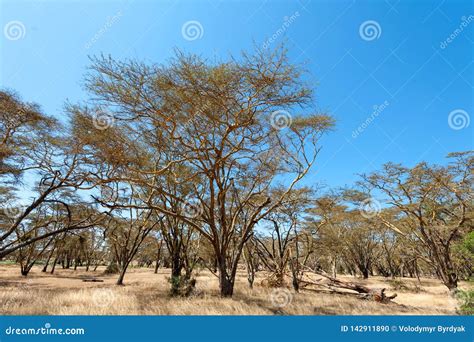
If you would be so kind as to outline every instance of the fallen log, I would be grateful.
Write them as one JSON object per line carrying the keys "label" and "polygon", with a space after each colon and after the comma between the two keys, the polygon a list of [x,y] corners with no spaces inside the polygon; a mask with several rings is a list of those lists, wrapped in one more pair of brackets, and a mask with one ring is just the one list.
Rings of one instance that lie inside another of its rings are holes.
{"label": "fallen log", "polygon": [[329,284],[319,283],[302,280],[300,281],[303,285],[302,288],[308,290],[304,288],[311,285],[324,287],[329,289],[333,292],[340,294],[346,294],[351,292],[345,292],[339,290],[341,289],[354,291],[357,293],[351,293],[362,299],[371,300],[382,303],[387,303],[398,296],[396,293],[392,295],[388,295],[385,293],[386,289],[384,288],[369,288],[360,284],[355,283],[341,280],[330,276],[321,272],[310,270],[310,272],[316,274],[325,278],[329,280]]}
{"label": "fallen log", "polygon": [[104,282],[104,280],[98,279],[83,279],[83,282]]}

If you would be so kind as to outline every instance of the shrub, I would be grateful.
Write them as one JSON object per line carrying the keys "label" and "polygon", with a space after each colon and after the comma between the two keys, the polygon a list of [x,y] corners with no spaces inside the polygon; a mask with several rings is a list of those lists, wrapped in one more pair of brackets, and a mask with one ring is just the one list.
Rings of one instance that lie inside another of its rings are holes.
{"label": "shrub", "polygon": [[459,309],[458,310],[459,314],[466,315],[474,315],[474,290],[470,290],[464,291],[460,290],[457,295],[457,297],[460,303]]}

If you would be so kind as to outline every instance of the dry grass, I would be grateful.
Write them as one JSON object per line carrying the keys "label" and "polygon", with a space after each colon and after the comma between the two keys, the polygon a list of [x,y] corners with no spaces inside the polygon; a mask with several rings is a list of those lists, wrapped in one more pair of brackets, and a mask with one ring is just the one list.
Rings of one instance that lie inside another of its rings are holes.
{"label": "dry grass", "polygon": [[[438,280],[423,279],[420,285],[413,279],[403,279],[402,284],[379,277],[374,277],[368,280],[356,280],[370,287],[386,287],[389,292],[394,292],[393,286],[397,287],[398,296],[393,304],[384,304],[358,299],[350,296],[302,291],[302,293],[282,292],[281,304],[290,303],[282,307],[275,306],[275,290],[265,288],[260,285],[262,278],[257,279],[253,291],[247,287],[245,273],[239,274],[233,299],[220,299],[218,289],[218,279],[207,271],[201,271],[197,276],[197,287],[199,295],[192,298],[169,298],[168,293],[169,285],[168,281],[169,271],[162,269],[155,275],[152,269],[131,269],[125,278],[125,286],[114,286],[116,276],[102,275],[103,269],[91,272],[57,269],[56,274],[42,273],[39,267],[34,268],[27,278],[21,277],[17,266],[0,266],[0,314],[36,315],[169,315],[272,315],[277,314],[300,315],[405,315],[409,314],[422,315],[452,315],[456,313],[456,302],[448,296],[448,292]],[[86,277],[95,277],[105,281],[100,283],[82,282]]]}

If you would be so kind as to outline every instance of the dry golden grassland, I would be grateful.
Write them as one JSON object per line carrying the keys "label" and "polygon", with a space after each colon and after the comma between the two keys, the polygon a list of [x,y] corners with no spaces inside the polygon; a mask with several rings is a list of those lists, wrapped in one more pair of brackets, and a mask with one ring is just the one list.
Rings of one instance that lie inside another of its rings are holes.
{"label": "dry golden grassland", "polygon": [[[103,267],[94,272],[76,271],[57,268],[56,274],[42,273],[39,266],[34,268],[26,279],[19,274],[19,267],[12,265],[1,265],[0,270],[0,314],[14,315],[272,315],[277,314],[300,315],[437,315],[455,315],[457,302],[448,295],[448,290],[436,279],[422,279],[421,284],[415,279],[404,278],[395,282],[381,277],[373,277],[367,280],[344,277],[340,278],[358,282],[372,288],[386,288],[389,293],[398,292],[398,297],[389,305],[338,294],[318,293],[309,291],[278,293],[261,285],[264,274],[258,276],[253,290],[248,288],[244,270],[240,273],[236,284],[234,297],[230,299],[223,299],[219,297],[217,278],[208,271],[200,271],[197,275],[197,295],[190,298],[171,298],[168,294],[169,286],[168,279],[170,270],[160,269],[158,274],[154,274],[152,269],[142,268],[133,268],[126,274],[124,286],[115,286],[116,275],[103,275]],[[83,279],[93,277],[104,282],[84,282]],[[461,282],[461,288],[467,288],[467,284]],[[284,296],[275,301],[275,296]]]}

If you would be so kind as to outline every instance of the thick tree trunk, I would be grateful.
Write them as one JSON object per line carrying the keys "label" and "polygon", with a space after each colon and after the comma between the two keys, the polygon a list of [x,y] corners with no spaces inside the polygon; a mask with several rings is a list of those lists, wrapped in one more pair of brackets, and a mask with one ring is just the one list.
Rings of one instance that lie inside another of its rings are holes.
{"label": "thick tree trunk", "polygon": [[219,278],[220,293],[223,298],[231,297],[233,296],[234,284],[234,278],[233,276],[228,274],[227,266],[225,258],[225,254],[218,258]]}
{"label": "thick tree trunk", "polygon": [[171,296],[175,296],[179,295],[180,291],[180,288],[182,284],[181,273],[183,265],[180,256],[179,251],[173,251],[173,254],[171,258]]}
{"label": "thick tree trunk", "polygon": [[221,273],[220,280],[220,289],[221,297],[225,298],[232,297],[233,295],[234,286],[234,282],[230,279],[228,277],[225,273]]}

